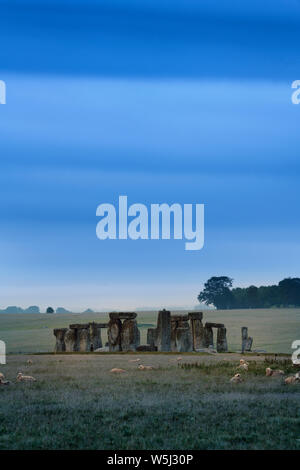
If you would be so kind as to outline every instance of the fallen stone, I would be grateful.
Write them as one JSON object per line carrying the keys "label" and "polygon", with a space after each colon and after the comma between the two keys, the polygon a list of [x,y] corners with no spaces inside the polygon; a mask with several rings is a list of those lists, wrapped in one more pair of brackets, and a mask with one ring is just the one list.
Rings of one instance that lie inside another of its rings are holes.
{"label": "fallen stone", "polygon": [[137,317],[137,313],[135,312],[112,312],[108,314],[111,320],[117,319],[122,320],[131,320],[136,318]]}

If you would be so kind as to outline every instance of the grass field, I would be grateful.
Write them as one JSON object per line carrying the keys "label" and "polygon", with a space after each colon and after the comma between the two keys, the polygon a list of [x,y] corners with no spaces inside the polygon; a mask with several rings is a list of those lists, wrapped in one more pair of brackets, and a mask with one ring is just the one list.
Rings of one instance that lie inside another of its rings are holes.
{"label": "grass field", "polygon": [[[152,364],[157,369],[149,371],[138,371],[137,364],[128,361],[138,355],[134,354],[40,355],[31,356],[33,364],[27,366],[28,355],[10,355],[6,366],[0,366],[0,370],[12,381],[11,385],[0,387],[0,449],[170,449],[300,449],[300,385],[284,386],[282,379],[265,377],[266,359],[262,356],[248,356],[250,363],[249,371],[244,373],[244,384],[229,384],[229,378],[234,374],[240,356],[236,354],[202,355],[183,355],[183,363],[199,365],[188,369],[178,367],[177,356],[172,354],[139,354],[143,364]],[[15,383],[18,370],[37,377],[37,383]],[[270,364],[282,368],[287,372],[294,371],[290,361],[280,358],[280,362]],[[123,367],[127,372],[116,376],[109,372],[112,367]]]}
{"label": "grass field", "polygon": [[[224,323],[227,328],[229,349],[233,351],[241,350],[241,326],[249,326],[249,335],[254,337],[253,349],[264,349],[269,352],[291,353],[291,345],[293,341],[300,338],[300,309],[249,309],[247,310],[223,310],[216,311],[210,310],[204,311],[204,321],[216,321]],[[92,314],[0,314],[0,339],[6,342],[8,353],[31,352],[46,352],[53,351],[55,340],[52,329],[56,327],[66,327],[71,323],[95,321],[108,321],[108,313],[96,313]],[[139,312],[137,318],[141,333],[141,342],[145,344],[147,328],[155,326],[157,319],[157,312]],[[103,331],[103,340],[106,340],[106,333]]]}

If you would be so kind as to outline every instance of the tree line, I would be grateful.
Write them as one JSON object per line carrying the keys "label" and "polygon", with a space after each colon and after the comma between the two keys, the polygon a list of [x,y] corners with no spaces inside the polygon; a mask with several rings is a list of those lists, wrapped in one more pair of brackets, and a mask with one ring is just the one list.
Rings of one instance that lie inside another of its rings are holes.
{"label": "tree line", "polygon": [[198,298],[199,302],[205,303],[207,305],[213,305],[218,309],[233,309],[256,308],[287,307],[300,307],[300,278],[286,278],[282,280],[276,285],[257,287],[253,285],[243,288],[240,287],[232,288],[233,283],[233,279],[226,276],[212,277],[204,284],[204,289],[199,293]]}

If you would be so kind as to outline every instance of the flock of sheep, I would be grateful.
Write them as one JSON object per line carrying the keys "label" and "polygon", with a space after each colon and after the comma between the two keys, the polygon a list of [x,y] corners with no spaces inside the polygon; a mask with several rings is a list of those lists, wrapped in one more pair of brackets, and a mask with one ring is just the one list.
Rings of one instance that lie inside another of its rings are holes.
{"label": "flock of sheep", "polygon": [[[298,371],[296,374],[289,376],[284,379],[284,384],[288,385],[300,383],[300,374]],[[274,370],[267,366],[266,371],[266,377],[276,377],[285,375],[284,371],[279,369]],[[25,375],[21,372],[19,372],[16,378],[16,382],[36,382],[36,380],[33,376]],[[239,369],[247,372],[250,364],[243,359],[240,359],[239,365],[236,367]],[[242,375],[240,373],[236,373],[230,380],[231,383],[242,383],[243,381]],[[139,364],[137,369],[141,371],[149,370],[153,370],[154,366]],[[0,373],[0,385],[9,385],[10,383],[5,377],[3,373]],[[114,368],[109,371],[112,373],[125,373],[127,370],[120,368]],[[138,357],[137,359],[130,359],[129,362],[132,363],[137,363],[141,361]],[[177,357],[175,361],[181,361],[183,357]],[[31,366],[32,361],[28,359],[27,364]]]}
{"label": "flock of sheep", "polygon": [[[17,382],[35,382],[37,381],[34,377],[26,375],[23,375],[22,371],[17,374],[16,381]],[[9,385],[10,383],[10,381],[6,380],[4,374],[2,373],[0,373],[0,386],[3,385]],[[27,362],[28,365],[31,365],[33,361],[29,360]]]}
{"label": "flock of sheep", "polygon": [[[278,369],[274,370],[267,366],[266,371],[266,376],[269,377],[274,377],[283,376],[285,375],[283,370]],[[289,376],[284,379],[284,383],[287,385],[293,384],[300,383],[300,375],[298,371],[297,373],[291,376]],[[238,368],[245,371],[248,371],[249,365],[250,364],[243,359],[240,359],[240,364],[239,362]],[[240,373],[236,373],[230,380],[231,383],[239,383],[243,382],[243,379]]]}

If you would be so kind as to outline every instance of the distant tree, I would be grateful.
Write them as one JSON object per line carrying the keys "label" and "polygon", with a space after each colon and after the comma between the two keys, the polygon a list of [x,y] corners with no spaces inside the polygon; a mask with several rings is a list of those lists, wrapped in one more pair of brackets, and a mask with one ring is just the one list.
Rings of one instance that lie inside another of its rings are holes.
{"label": "distant tree", "polygon": [[52,307],[48,307],[46,311],[46,313],[51,314],[55,313],[54,312],[54,309]]}
{"label": "distant tree", "polygon": [[233,308],[234,304],[234,298],[230,288],[232,285],[233,280],[226,276],[221,276],[219,277],[211,277],[204,285],[204,290],[199,293],[198,298],[199,302],[204,302],[207,306],[212,304],[218,309],[224,309]]}
{"label": "distant tree", "polygon": [[300,305],[300,279],[298,278],[286,278],[279,282],[279,287],[283,304],[287,306],[289,305],[298,306]]}
{"label": "distant tree", "polygon": [[25,313],[40,313],[40,310],[38,306],[29,306],[26,310],[25,308]]}
{"label": "distant tree", "polygon": [[60,314],[64,314],[71,313],[71,312],[62,307],[58,307],[56,310],[56,313]]}

